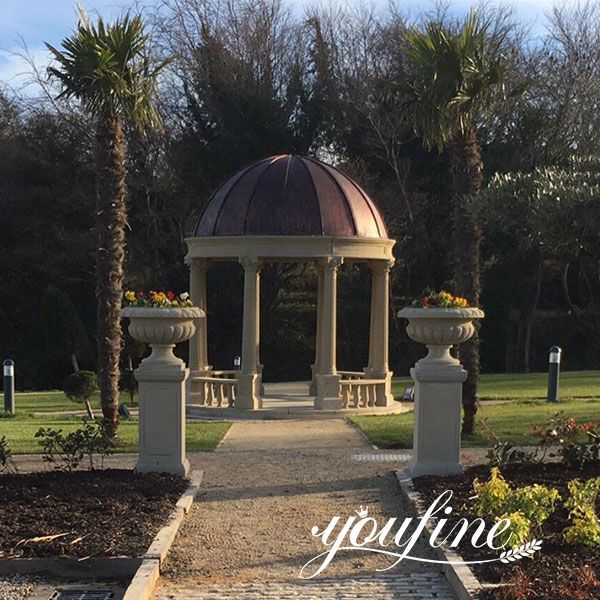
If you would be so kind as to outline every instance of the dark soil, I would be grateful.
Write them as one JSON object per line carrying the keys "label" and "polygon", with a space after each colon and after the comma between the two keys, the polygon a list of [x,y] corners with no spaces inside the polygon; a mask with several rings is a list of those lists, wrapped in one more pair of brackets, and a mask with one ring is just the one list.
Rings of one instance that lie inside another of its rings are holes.
{"label": "dark soil", "polygon": [[[0,558],[15,557],[105,557],[124,556],[135,557],[144,554],[188,484],[186,480],[171,475],[154,473],[138,474],[125,470],[96,470],[98,471],[52,472],[0,476]],[[38,540],[47,536],[61,536]]]}
{"label": "dark soil", "polygon": [[[505,582],[514,584],[511,589],[503,588],[485,592],[484,599],[547,600],[600,600],[600,583],[595,584],[593,574],[600,580],[600,549],[570,545],[565,542],[562,532],[568,524],[568,514],[559,501],[557,510],[543,525],[540,533],[534,535],[543,541],[542,549],[535,554],[533,559],[523,559],[513,564],[493,563],[486,565],[474,566],[474,572],[481,581],[492,583]],[[515,487],[537,483],[558,489],[563,500],[569,497],[567,482],[574,478],[589,479],[600,475],[600,461],[587,464],[582,470],[573,470],[557,463],[507,466],[501,469],[503,477]],[[489,467],[479,466],[468,469],[464,475],[448,477],[422,477],[415,480],[415,487],[423,496],[428,505],[441,493],[447,490],[453,490],[452,505],[454,518],[466,517],[471,520],[476,517],[469,510],[474,492],[472,483],[474,479],[487,480],[489,476]],[[466,538],[458,550],[465,560],[480,560],[493,557],[493,552],[483,557],[482,550],[473,549]],[[600,502],[597,502],[597,510],[600,515]]]}

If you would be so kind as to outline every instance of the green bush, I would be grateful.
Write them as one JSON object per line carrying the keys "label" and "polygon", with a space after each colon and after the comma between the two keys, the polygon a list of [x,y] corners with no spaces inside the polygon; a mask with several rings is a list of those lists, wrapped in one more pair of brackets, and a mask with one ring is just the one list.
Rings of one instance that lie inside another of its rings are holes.
{"label": "green bush", "polygon": [[498,467],[493,467],[489,479],[484,483],[475,478],[473,485],[476,494],[473,510],[480,517],[492,517],[497,521],[503,518],[511,520],[511,526],[498,538],[504,546],[509,540],[513,548],[526,542],[533,525],[539,528],[542,524],[555,510],[556,503],[560,498],[558,491],[538,484],[512,489],[508,482],[504,479]]}
{"label": "green bush", "polygon": [[503,548],[510,544],[511,548],[525,544],[529,539],[531,531],[531,521],[520,512],[515,512],[505,513],[496,517],[496,522],[505,519],[509,520],[510,524],[508,528],[497,536],[497,538]]}
{"label": "green bush", "polygon": [[563,506],[571,512],[588,509],[588,508],[595,509],[595,505],[596,499],[600,490],[600,476],[583,482],[576,478],[567,483],[570,496]]}
{"label": "green bush", "polygon": [[574,544],[592,547],[600,546],[600,523],[594,509],[587,508],[570,514],[573,525],[566,528],[563,533],[566,540],[569,544]]}
{"label": "green bush", "polygon": [[534,524],[539,527],[555,510],[555,504],[560,499],[560,495],[556,489],[543,486],[538,484],[515,489],[509,495],[506,502],[506,509],[511,512],[519,512]]}
{"label": "green bush", "polygon": [[578,478],[571,480],[568,484],[570,496],[564,505],[568,510],[572,524],[563,531],[564,537],[569,544],[578,544],[590,547],[600,546],[600,523],[595,509],[596,499],[600,490],[600,477],[581,482]]}
{"label": "green bush", "polygon": [[68,376],[63,383],[63,390],[68,398],[76,402],[85,404],[88,415],[90,419],[94,419],[94,415],[90,403],[90,399],[98,390],[97,378],[96,373],[89,371],[78,371]]}
{"label": "green bush", "polygon": [[511,492],[511,487],[504,479],[498,467],[493,467],[488,481],[481,483],[478,478],[474,480],[473,485],[476,496],[474,507],[475,513],[478,517],[492,516],[496,517],[505,512],[504,508],[508,497]]}
{"label": "green bush", "polygon": [[39,428],[34,437],[39,438],[39,443],[42,448],[44,461],[54,464],[56,469],[61,470],[74,471],[87,458],[90,470],[97,467],[96,459],[100,456],[101,462],[100,466],[103,467],[104,458],[113,452],[114,448],[113,442],[108,436],[102,423],[98,421],[89,422],[84,420],[81,428],[64,435],[62,429]]}

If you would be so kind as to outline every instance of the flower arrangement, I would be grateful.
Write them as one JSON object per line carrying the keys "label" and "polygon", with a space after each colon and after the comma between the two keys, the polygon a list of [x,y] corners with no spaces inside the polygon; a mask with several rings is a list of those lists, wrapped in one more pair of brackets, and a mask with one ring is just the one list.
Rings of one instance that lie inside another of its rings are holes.
{"label": "flower arrangement", "polygon": [[175,308],[192,307],[193,305],[188,291],[177,295],[172,291],[161,292],[151,291],[147,294],[142,291],[135,292],[131,290],[127,290],[124,295],[124,306],[129,307]]}
{"label": "flower arrangement", "polygon": [[465,308],[469,307],[468,301],[464,298],[453,295],[445,291],[435,292],[431,290],[426,290],[419,299],[416,299],[411,306],[425,308]]}

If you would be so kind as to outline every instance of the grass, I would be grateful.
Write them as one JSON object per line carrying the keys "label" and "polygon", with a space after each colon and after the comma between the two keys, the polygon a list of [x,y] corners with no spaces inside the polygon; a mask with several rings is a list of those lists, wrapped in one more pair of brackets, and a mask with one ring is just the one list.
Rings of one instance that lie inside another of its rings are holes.
{"label": "grass", "polygon": [[[564,400],[554,404],[538,400],[519,400],[504,404],[481,404],[477,414],[477,420],[486,419],[489,427],[501,441],[507,440],[520,445],[536,444],[536,440],[531,434],[531,425],[544,425],[556,412],[562,412],[581,421],[600,422],[600,398],[590,400]],[[351,417],[352,422],[362,429],[372,443],[381,448],[412,448],[413,412],[398,415]],[[463,447],[489,446],[488,437],[482,427],[478,424],[475,435],[463,438]]]}
{"label": "grass", "polygon": [[[12,418],[0,418],[0,437],[4,435],[13,454],[33,454],[41,452],[34,435],[40,427],[60,429],[65,433],[75,430],[80,424],[80,420],[73,418],[49,418],[22,416],[16,416]],[[229,422],[199,422],[193,421],[187,423],[186,430],[187,448],[188,452],[209,452],[214,450],[231,426]],[[137,419],[122,420],[118,433],[119,442],[116,452],[121,453],[135,453],[138,449],[138,424]]]}
{"label": "grass", "polygon": [[[81,404],[69,400],[62,391],[45,391],[41,392],[24,392],[15,394],[15,406],[18,414],[30,414],[34,412],[84,411],[85,407]],[[100,407],[99,396],[94,396],[91,400],[92,409],[100,411]],[[121,401],[130,406],[132,405],[129,394],[121,393]]]}
{"label": "grass", "polygon": [[[481,400],[506,400],[545,399],[547,394],[547,373],[532,373],[528,374],[485,374],[480,377],[479,394]],[[560,397],[564,399],[581,398],[600,398],[600,371],[561,372],[560,379]],[[413,385],[411,378],[398,378],[393,381],[393,392],[396,397],[400,398],[404,389]]]}
{"label": "grass", "polygon": [[[15,398],[16,416],[4,417],[0,411],[0,436],[6,436],[10,449],[14,454],[39,453],[40,449],[34,435],[40,427],[49,427],[55,429],[62,429],[65,434],[74,430],[80,425],[80,420],[76,417],[51,415],[42,416],[43,413],[52,413],[67,411],[84,411],[84,406],[69,400],[62,391],[16,393]],[[208,452],[214,450],[230,427],[232,423],[222,422],[200,422],[192,421],[187,423],[186,434],[188,452]],[[137,453],[138,435],[138,420],[133,418],[128,420],[122,419],[119,431],[120,441],[116,451],[120,453]],[[95,396],[91,401],[93,409],[101,416],[99,398]],[[129,394],[122,393],[121,400],[131,407],[132,405]]]}

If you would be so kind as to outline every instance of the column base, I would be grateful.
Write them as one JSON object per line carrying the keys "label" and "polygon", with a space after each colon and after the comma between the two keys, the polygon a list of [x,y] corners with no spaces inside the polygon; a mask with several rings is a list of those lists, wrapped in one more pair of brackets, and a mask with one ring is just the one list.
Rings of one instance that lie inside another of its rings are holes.
{"label": "column base", "polygon": [[464,467],[460,462],[426,461],[419,461],[415,459],[410,459],[408,466],[408,472],[413,478],[429,475],[443,476],[450,475],[459,475],[464,473]]}
{"label": "column base", "polygon": [[160,458],[151,459],[147,457],[138,461],[135,467],[135,472],[140,473],[156,472],[167,473],[183,477],[187,477],[190,472],[190,464],[187,458],[184,459],[178,462],[171,462],[168,460],[163,460]]}
{"label": "column base", "polygon": [[234,406],[237,408],[247,410],[252,410],[262,408],[262,400],[260,392],[261,382],[260,374],[241,374],[238,376],[237,393]]}
{"label": "column base", "polygon": [[314,404],[314,408],[318,410],[340,410],[343,408],[342,401],[340,394],[340,382],[341,376],[337,374],[322,375],[318,374],[316,377],[316,396]]}

